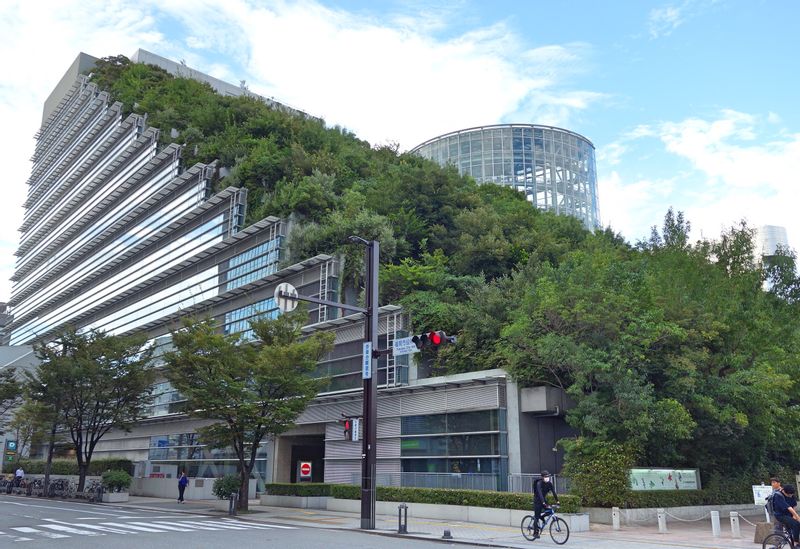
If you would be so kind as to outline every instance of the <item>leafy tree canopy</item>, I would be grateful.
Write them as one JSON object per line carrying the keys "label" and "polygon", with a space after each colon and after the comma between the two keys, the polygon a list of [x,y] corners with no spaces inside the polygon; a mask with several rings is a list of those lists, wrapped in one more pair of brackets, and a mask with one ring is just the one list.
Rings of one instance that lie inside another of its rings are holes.
{"label": "leafy tree canopy", "polygon": [[434,371],[444,373],[504,367],[523,385],[548,384],[564,388],[577,405],[567,417],[590,445],[603,442],[636,448],[640,465],[690,465],[723,473],[752,472],[800,460],[797,440],[800,366],[800,286],[794,253],[784,250],[764,264],[754,258],[753,232],[744,224],[732,228],[715,241],[690,242],[690,220],[670,209],[660,230],[654,228],[651,238],[632,247],[610,229],[590,233],[575,219],[537,210],[520,193],[496,185],[480,185],[451,167],[444,168],[391,146],[373,147],[340,128],[328,128],[314,118],[290,115],[249,97],[220,97],[204,84],[171,76],[159,69],[110,58],[94,71],[94,77],[131,111],[149,114],[148,122],[160,128],[163,141],[176,129],[186,163],[217,161],[230,170],[216,185],[247,187],[249,221],[269,215],[292,216],[297,222],[289,240],[290,262],[318,253],[342,253],[346,256],[344,279],[349,286],[362,284],[363,248],[345,243],[350,233],[381,240],[382,300],[402,303],[412,315],[416,330],[441,329],[459,335],[459,343],[429,357]]}

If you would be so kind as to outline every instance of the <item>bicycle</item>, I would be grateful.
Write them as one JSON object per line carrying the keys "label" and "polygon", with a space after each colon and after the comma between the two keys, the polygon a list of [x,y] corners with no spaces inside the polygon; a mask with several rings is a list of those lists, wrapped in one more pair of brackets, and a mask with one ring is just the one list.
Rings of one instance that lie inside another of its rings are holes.
{"label": "bicycle", "polygon": [[790,533],[784,525],[781,532],[774,532],[765,537],[762,544],[762,549],[794,549],[800,546],[794,543],[793,542]]}
{"label": "bicycle", "polygon": [[[559,505],[552,505],[543,511],[539,523],[539,529],[540,535],[549,526],[549,533],[552,540],[555,544],[562,545],[568,541],[570,532],[567,524],[565,520],[557,516],[556,511]],[[526,515],[521,522],[521,531],[526,540],[531,541],[535,541],[534,515]]]}

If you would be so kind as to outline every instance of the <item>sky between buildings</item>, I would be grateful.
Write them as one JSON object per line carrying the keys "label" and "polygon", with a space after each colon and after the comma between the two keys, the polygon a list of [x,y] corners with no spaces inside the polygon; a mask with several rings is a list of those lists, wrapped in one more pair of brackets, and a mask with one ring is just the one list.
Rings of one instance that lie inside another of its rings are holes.
{"label": "sky between buildings", "polygon": [[140,47],[235,84],[245,81],[250,90],[324,118],[329,125],[343,126],[375,145],[397,143],[403,151],[437,135],[468,127],[508,122],[545,124],[567,128],[588,137],[597,148],[601,221],[633,242],[648,235],[670,206],[687,214],[695,237],[712,238],[744,218],[752,226],[769,224],[786,226],[790,245],[800,244],[798,175],[800,171],[800,110],[797,105],[800,80],[800,2],[785,0],[598,1],[594,0],[397,1],[359,0],[286,1],[206,0],[5,1],[0,4],[0,70],[0,115],[3,122],[4,195],[0,205],[0,302],[8,299],[24,199],[43,102],[80,50],[98,57],[132,53]]}

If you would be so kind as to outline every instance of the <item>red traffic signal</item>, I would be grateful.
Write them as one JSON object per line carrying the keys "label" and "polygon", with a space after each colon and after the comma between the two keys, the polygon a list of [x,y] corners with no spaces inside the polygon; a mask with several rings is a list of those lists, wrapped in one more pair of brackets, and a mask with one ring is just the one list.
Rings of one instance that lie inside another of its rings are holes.
{"label": "red traffic signal", "polygon": [[343,423],[344,423],[344,439],[347,440],[352,440],[352,420],[350,419],[345,419]]}
{"label": "red traffic signal", "polygon": [[456,339],[455,336],[448,336],[444,331],[438,330],[440,331],[434,331],[426,332],[413,336],[411,341],[415,344],[418,349],[421,349],[425,347],[437,347],[449,343],[455,343]]}

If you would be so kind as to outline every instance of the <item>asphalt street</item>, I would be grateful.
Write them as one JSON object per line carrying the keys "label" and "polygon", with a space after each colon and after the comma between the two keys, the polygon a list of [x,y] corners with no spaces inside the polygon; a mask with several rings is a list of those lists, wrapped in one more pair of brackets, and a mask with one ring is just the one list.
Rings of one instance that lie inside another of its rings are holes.
{"label": "asphalt street", "polygon": [[442,548],[442,544],[434,541],[414,540],[383,536],[356,531],[332,530],[249,521],[176,512],[153,511],[66,501],[58,501],[16,496],[0,495],[0,547],[105,549],[112,548],[232,548],[241,549],[273,547],[366,549],[370,548],[411,549]]}

